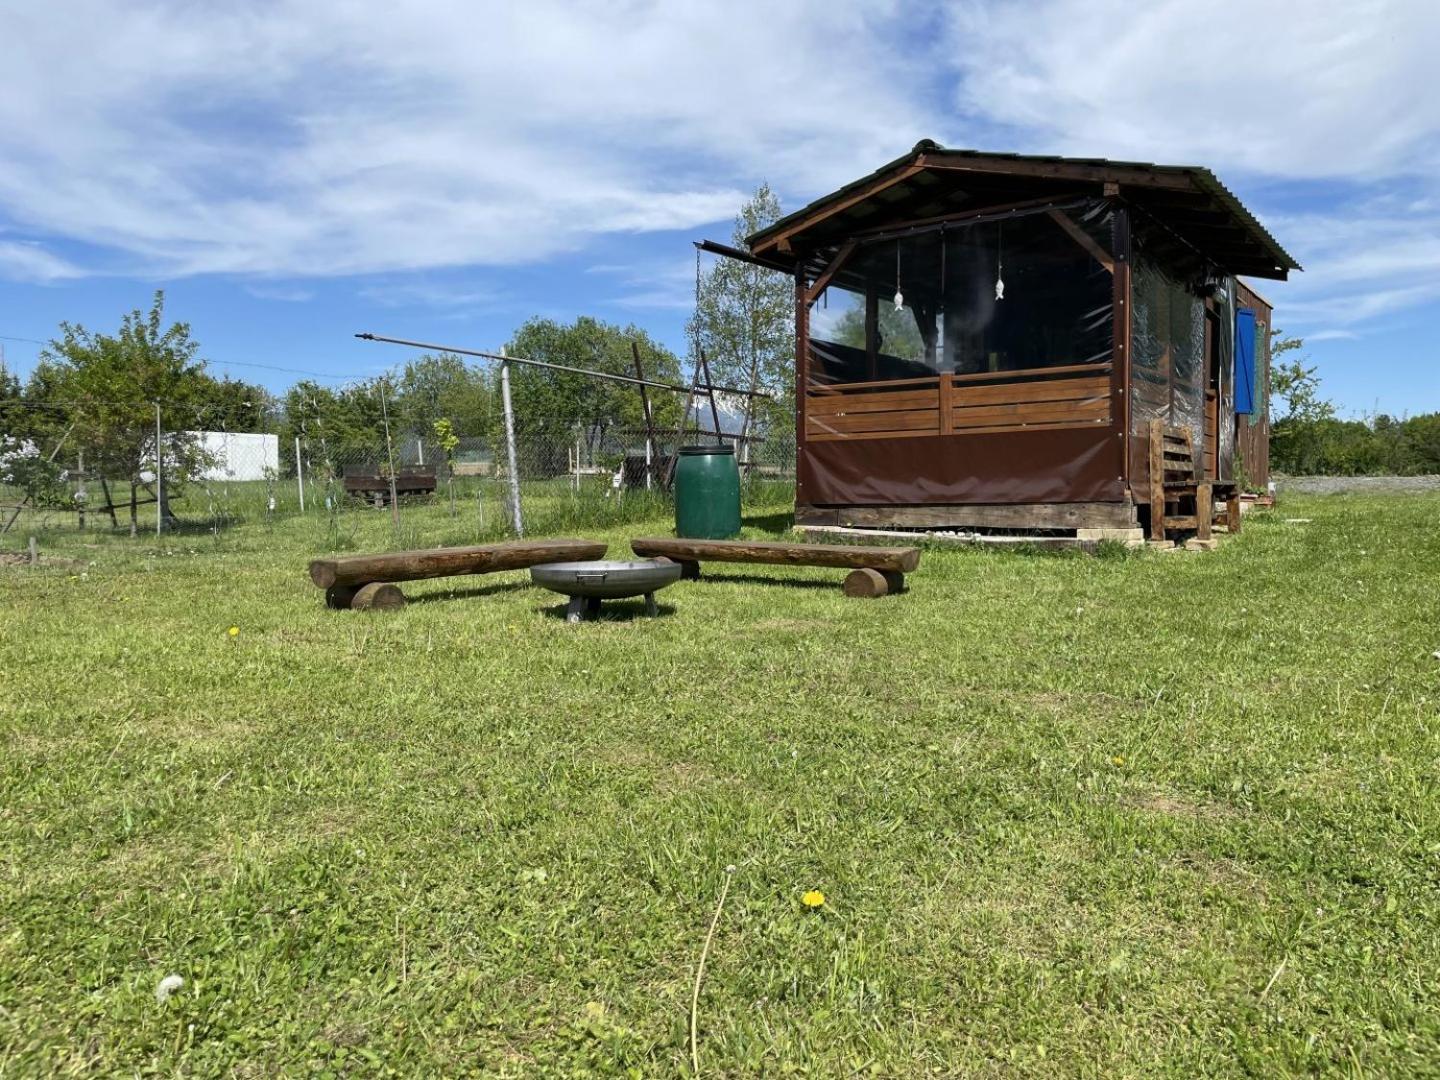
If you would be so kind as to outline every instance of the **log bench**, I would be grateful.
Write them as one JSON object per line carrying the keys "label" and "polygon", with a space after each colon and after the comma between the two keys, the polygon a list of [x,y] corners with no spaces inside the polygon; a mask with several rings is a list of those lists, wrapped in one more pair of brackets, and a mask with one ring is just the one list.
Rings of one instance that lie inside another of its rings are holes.
{"label": "log bench", "polygon": [[606,543],[575,539],[521,541],[465,547],[439,548],[377,554],[314,559],[309,564],[310,581],[326,591],[326,606],[337,609],[382,609],[403,607],[406,598],[394,582],[452,576],[482,574],[565,561],[586,561],[602,558],[608,549]]}
{"label": "log bench", "polygon": [[699,579],[701,561],[841,568],[852,570],[843,583],[844,595],[856,597],[877,597],[900,592],[904,587],[904,575],[918,568],[920,549],[915,547],[844,546],[838,545],[736,540],[697,540],[662,538],[633,539],[631,546],[636,555],[649,558],[665,558],[681,564],[683,579]]}

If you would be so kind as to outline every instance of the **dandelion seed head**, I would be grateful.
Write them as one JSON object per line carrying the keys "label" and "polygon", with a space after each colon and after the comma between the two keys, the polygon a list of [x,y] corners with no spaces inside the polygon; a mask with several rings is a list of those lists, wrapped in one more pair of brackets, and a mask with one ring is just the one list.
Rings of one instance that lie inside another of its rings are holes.
{"label": "dandelion seed head", "polygon": [[158,1004],[165,1004],[172,995],[184,986],[185,980],[177,974],[170,974],[161,979],[155,990],[155,997]]}

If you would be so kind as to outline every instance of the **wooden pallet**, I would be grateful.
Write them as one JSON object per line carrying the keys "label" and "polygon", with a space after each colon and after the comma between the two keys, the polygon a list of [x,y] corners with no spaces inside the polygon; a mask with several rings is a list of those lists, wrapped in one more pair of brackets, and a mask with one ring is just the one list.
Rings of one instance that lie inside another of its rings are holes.
{"label": "wooden pallet", "polygon": [[[1149,427],[1149,474],[1150,540],[1167,540],[1167,532],[1194,531],[1200,541],[1211,541],[1214,524],[1223,524],[1229,533],[1236,534],[1240,531],[1240,502],[1238,490],[1233,484],[1218,485],[1206,478],[1195,456],[1192,431],[1188,428],[1166,425],[1162,420],[1153,419]],[[1217,516],[1215,506],[1217,493],[1224,497],[1225,509]]]}

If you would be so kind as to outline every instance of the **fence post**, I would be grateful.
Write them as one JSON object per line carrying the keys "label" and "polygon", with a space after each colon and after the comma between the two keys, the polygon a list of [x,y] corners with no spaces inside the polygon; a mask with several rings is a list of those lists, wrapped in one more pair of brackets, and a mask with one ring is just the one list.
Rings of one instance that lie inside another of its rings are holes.
{"label": "fence post", "polygon": [[83,447],[78,450],[77,472],[78,490],[78,519],[80,532],[86,529],[86,504],[88,500],[88,488],[85,470],[85,462]]}
{"label": "fence post", "polygon": [[303,463],[301,455],[301,442],[298,434],[295,438],[295,456],[297,475],[297,486],[299,498],[299,509],[302,516],[305,511],[305,503],[303,469]]}
{"label": "fence post", "polygon": [[[523,528],[514,423],[510,384],[510,363],[501,360],[501,389],[507,448],[511,510],[514,530],[517,537],[523,538]],[[505,355],[505,350],[502,346],[501,355]]]}
{"label": "fence post", "polygon": [[380,393],[387,450],[387,457],[389,468],[389,484],[392,524],[398,529],[399,522],[398,499],[395,471],[395,461],[393,445],[388,417],[388,408],[385,390],[386,386],[384,378],[380,382]]}
{"label": "fence post", "polygon": [[156,534],[157,538],[162,535],[163,523],[163,509],[164,499],[163,495],[162,434],[161,405],[157,399],[155,405],[155,435],[156,439],[155,456],[156,498]]}

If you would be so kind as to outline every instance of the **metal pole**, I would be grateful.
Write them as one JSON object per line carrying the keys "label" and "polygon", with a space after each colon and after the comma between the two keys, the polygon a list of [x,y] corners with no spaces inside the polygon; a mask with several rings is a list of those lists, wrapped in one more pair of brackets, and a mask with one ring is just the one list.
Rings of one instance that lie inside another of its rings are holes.
{"label": "metal pole", "polygon": [[718,442],[721,436],[720,423],[715,395],[716,391],[713,386],[708,360],[702,347],[699,351],[705,380],[707,385],[714,436]]}
{"label": "metal pole", "polygon": [[[645,452],[645,479],[647,491],[652,488],[652,472],[654,433],[653,416],[646,384],[641,380],[640,390],[646,435]],[[632,357],[637,379],[644,380],[644,372],[639,353],[638,344],[632,339],[631,344]]]}
{"label": "metal pole", "polygon": [[161,448],[162,434],[161,408],[158,399],[155,403],[155,435],[156,439],[155,456],[156,490],[156,532],[157,538],[162,535],[163,523],[163,493],[162,452]]}
{"label": "metal pole", "polygon": [[295,438],[295,456],[297,475],[297,487],[299,498],[299,508],[301,513],[305,513],[305,501],[303,481],[303,463],[301,455],[301,442],[298,434]]}
{"label": "metal pole", "polygon": [[88,487],[85,472],[85,464],[83,447],[78,450],[77,472],[78,476],[78,501],[79,511],[78,518],[80,531],[84,531],[86,526],[86,504],[88,500]]}
{"label": "metal pole", "polygon": [[[356,333],[355,338],[370,341],[395,344],[428,350],[502,361],[579,374],[599,379],[631,384],[639,383],[679,393],[688,393],[699,387],[687,387],[682,385],[639,379],[633,377],[518,357],[507,356],[504,352],[496,353],[396,338],[368,333]],[[738,387],[714,386],[705,388],[736,395],[746,395],[750,392]],[[754,396],[768,398],[773,396],[767,392],[756,392]]]}
{"label": "metal pole", "polygon": [[388,417],[388,407],[385,392],[385,380],[382,379],[379,384],[382,407],[382,415],[386,439],[392,523],[397,529],[399,525],[398,502],[393,445]]}
{"label": "metal pole", "polygon": [[513,412],[510,384],[510,364],[508,360],[502,360],[500,367],[501,379],[501,390],[507,449],[511,509],[513,525],[516,536],[523,538],[523,528]]}

